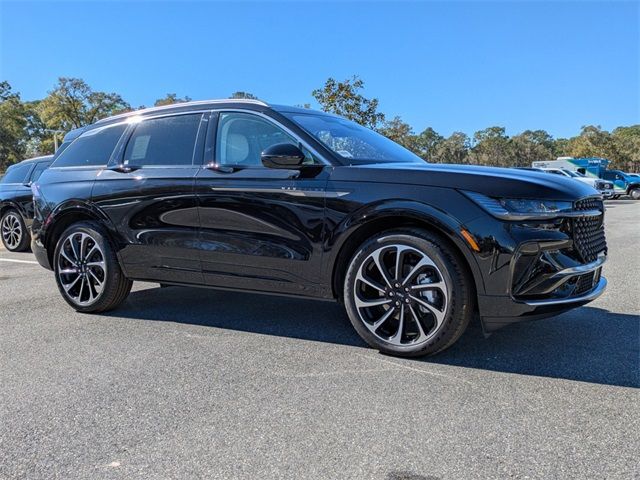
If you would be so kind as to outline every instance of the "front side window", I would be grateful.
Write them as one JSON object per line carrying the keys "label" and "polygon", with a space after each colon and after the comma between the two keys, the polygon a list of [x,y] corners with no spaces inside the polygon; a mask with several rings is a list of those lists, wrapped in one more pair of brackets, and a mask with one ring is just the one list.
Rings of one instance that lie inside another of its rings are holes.
{"label": "front side window", "polygon": [[128,141],[124,158],[125,164],[140,166],[177,166],[192,165],[196,140],[202,114],[189,114],[145,120],[139,123]]}
{"label": "front side window", "polygon": [[24,164],[22,165],[17,165],[9,168],[6,173],[4,177],[2,178],[1,183],[24,183],[31,167],[32,167],[32,164]]}
{"label": "front side window", "polygon": [[[216,162],[222,165],[228,165],[250,167],[262,167],[261,154],[266,148],[276,144],[288,143],[299,147],[299,143],[282,129],[267,120],[255,115],[243,113],[229,112],[220,114],[217,131],[216,142]],[[310,154],[306,152],[305,164],[313,164],[314,160]]]}
{"label": "front side window", "polygon": [[382,135],[349,120],[339,117],[324,114],[290,113],[282,113],[339,156],[348,161],[379,162],[398,162],[407,163],[424,162],[419,157],[403,147]]}
{"label": "front side window", "polygon": [[74,141],[57,157],[52,166],[57,167],[100,166],[106,165],[115,147],[126,128],[126,124],[118,124],[89,130]]}

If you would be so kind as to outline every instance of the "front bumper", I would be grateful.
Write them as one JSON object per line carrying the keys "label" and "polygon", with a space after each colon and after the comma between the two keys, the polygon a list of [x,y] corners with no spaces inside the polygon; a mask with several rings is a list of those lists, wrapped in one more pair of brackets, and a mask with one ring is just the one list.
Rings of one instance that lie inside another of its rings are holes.
{"label": "front bumper", "polygon": [[606,255],[601,255],[596,261],[564,268],[541,279],[538,286],[543,285],[542,290],[547,293],[535,296],[517,298],[513,295],[479,295],[478,299],[484,330],[488,332],[497,330],[507,325],[524,321],[541,319],[553,316],[586,304],[598,298],[606,290],[607,280],[601,274],[602,266],[607,259]]}
{"label": "front bumper", "polygon": [[[602,201],[590,197],[584,205],[584,215],[562,218],[546,222],[511,222],[503,225],[502,231],[484,221],[472,226],[477,237],[486,238],[483,248],[476,258],[483,275],[483,289],[479,288],[478,307],[485,331],[491,332],[511,323],[550,317],[587,303],[602,295],[608,282],[602,276],[602,269],[607,257],[607,249],[602,220],[604,211]],[[598,215],[591,214],[595,205],[602,213]]]}
{"label": "front bumper", "polygon": [[509,297],[479,296],[480,309],[489,314],[494,312],[495,316],[482,316],[483,327],[486,332],[492,332],[514,323],[532,320],[538,320],[554,316],[572,309],[586,304],[594,300],[603,294],[607,286],[607,279],[601,276],[594,288],[587,293],[573,297],[562,299],[536,300],[517,302]]}

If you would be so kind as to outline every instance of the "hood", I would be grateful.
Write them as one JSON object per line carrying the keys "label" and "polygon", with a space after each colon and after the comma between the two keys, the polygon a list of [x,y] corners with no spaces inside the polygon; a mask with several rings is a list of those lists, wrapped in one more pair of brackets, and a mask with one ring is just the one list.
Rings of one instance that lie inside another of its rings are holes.
{"label": "hood", "polygon": [[447,164],[411,163],[381,163],[336,167],[331,176],[331,181],[368,182],[407,184],[451,188],[477,192],[489,196],[574,201],[587,196],[599,195],[594,188],[582,182],[577,182],[571,178],[534,171],[505,168]]}

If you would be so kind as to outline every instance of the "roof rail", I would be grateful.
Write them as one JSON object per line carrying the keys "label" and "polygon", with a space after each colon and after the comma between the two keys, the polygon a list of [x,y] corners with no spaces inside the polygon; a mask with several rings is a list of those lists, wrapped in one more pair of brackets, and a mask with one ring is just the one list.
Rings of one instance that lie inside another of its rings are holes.
{"label": "roof rail", "polygon": [[260,105],[265,107],[269,105],[261,100],[249,99],[233,99],[217,99],[194,101],[184,102],[136,110],[131,111],[103,118],[94,123],[97,124],[116,119],[143,113],[168,110],[185,106],[214,104],[229,103],[240,103]]}

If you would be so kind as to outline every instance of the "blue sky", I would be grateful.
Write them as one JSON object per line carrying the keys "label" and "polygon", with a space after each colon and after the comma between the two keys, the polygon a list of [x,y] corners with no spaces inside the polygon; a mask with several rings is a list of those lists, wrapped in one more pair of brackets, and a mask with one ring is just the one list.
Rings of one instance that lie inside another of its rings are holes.
{"label": "blue sky", "polygon": [[365,82],[365,95],[379,98],[381,108],[389,117],[399,115],[418,132],[429,125],[446,136],[455,131],[472,132],[493,125],[505,126],[509,134],[540,127],[559,137],[576,135],[582,125],[597,124],[606,129],[640,123],[640,2],[605,1],[599,2],[484,1],[464,2],[339,2],[249,2],[51,1],[41,2],[0,0],[0,79],[8,80],[27,100],[44,97],[61,75],[83,78],[95,89],[119,93],[134,106],[149,105],[169,91],[196,99],[226,97],[236,90],[249,91],[272,103],[299,104],[313,102],[310,92],[331,76],[341,80],[357,73]]}

